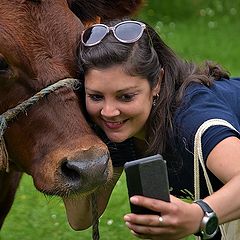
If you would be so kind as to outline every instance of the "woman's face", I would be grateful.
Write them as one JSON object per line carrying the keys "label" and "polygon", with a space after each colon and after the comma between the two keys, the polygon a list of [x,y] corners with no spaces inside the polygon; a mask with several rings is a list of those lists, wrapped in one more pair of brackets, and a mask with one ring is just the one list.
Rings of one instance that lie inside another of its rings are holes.
{"label": "woman's face", "polygon": [[97,125],[101,127],[111,141],[116,142],[121,142],[133,136],[143,138],[144,136],[144,126],[149,116],[152,106],[153,96],[159,92],[159,86],[152,90],[147,80],[137,76],[130,76],[125,73],[120,66],[116,66],[102,70],[93,69],[88,72],[85,77],[86,105],[87,110],[92,119]]}

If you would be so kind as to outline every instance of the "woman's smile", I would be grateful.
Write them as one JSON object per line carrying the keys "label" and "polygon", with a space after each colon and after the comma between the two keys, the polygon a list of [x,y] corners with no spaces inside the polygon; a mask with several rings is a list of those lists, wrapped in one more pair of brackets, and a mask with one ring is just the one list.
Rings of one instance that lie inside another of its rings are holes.
{"label": "woman's smile", "polygon": [[121,121],[113,121],[115,122],[103,120],[104,125],[108,128],[111,129],[120,129],[124,124],[127,120]]}

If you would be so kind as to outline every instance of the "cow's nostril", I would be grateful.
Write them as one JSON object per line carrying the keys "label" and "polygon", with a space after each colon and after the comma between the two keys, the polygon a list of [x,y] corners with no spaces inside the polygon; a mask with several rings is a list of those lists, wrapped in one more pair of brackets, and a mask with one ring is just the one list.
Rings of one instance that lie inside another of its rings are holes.
{"label": "cow's nostril", "polygon": [[80,191],[89,191],[105,183],[106,183],[110,172],[109,167],[109,162],[110,158],[108,153],[107,153],[95,159],[88,157],[88,160],[84,159],[79,160],[72,160],[66,159],[62,162],[61,167],[61,174],[63,178],[64,176],[64,181],[68,187],[68,190],[73,192]]}
{"label": "cow's nostril", "polygon": [[81,172],[78,166],[72,162],[70,161],[66,161],[62,163],[61,170],[64,175],[64,176],[73,181],[79,181],[81,177]]}

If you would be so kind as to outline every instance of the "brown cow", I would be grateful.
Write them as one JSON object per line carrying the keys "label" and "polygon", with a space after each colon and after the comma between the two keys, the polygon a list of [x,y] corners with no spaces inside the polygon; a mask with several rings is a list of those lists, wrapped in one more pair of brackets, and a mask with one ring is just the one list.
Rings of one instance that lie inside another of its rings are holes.
{"label": "brown cow", "polygon": [[[97,187],[107,182],[112,176],[111,162],[107,148],[92,131],[85,120],[80,103],[75,90],[64,85],[40,100],[29,108],[22,111],[14,118],[9,120],[4,135],[5,145],[2,137],[1,145],[2,151],[5,146],[10,160],[5,159],[4,151],[0,153],[0,228],[13,203],[15,193],[23,171],[32,176],[35,185],[38,190],[46,194],[55,195],[66,198],[74,194],[79,194],[93,191]],[[23,102],[31,97],[42,89],[65,78],[78,78],[76,55],[76,50],[80,34],[84,27],[84,23],[94,21],[97,17],[104,18],[110,18],[119,17],[130,14],[138,8],[140,0],[55,0],[0,0],[0,110],[1,114]],[[5,119],[1,117],[1,125],[3,125]]]}

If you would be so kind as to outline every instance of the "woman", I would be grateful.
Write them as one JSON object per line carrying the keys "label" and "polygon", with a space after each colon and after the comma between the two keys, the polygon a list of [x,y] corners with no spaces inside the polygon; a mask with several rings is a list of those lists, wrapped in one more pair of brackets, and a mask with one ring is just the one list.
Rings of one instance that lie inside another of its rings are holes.
{"label": "woman", "polygon": [[[217,225],[240,218],[239,184],[240,180],[240,144],[238,132],[222,126],[215,126],[208,129],[202,138],[204,159],[215,193],[209,196],[204,179],[201,172],[201,200],[194,202],[193,169],[193,158],[194,136],[199,126],[207,119],[220,118],[229,122],[240,132],[240,111],[238,107],[240,103],[240,79],[229,79],[228,73],[219,66],[207,62],[202,66],[198,66],[180,59],[161,39],[153,29],[141,22],[118,20],[103,25],[98,24],[86,30],[82,36],[80,58],[85,78],[86,108],[91,120],[106,136],[99,132],[104,140],[108,139],[110,145],[115,145],[115,151],[111,153],[114,168],[117,173],[113,186],[121,173],[124,162],[134,159],[159,153],[163,155],[168,165],[169,182],[171,189],[171,203],[139,196],[131,197],[131,203],[159,212],[159,215],[147,215],[127,214],[124,218],[126,224],[133,234],[140,238],[153,239],[179,239],[192,234],[201,235],[203,239],[220,239],[220,234],[217,230]],[[103,197],[99,197],[100,215],[104,210],[112,188],[110,187]],[[76,219],[75,226],[80,229],[82,222]],[[120,144],[126,152],[116,150]],[[134,146],[134,153],[130,147]],[[132,154],[127,154],[127,149]]]}

